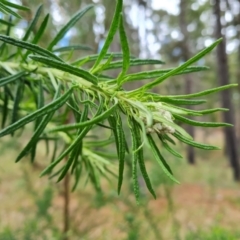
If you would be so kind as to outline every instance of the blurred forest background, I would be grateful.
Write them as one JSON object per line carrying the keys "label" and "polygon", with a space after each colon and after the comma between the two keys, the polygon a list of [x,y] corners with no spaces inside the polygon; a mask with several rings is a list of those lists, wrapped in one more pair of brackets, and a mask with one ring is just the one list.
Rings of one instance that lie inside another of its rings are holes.
{"label": "blurred forest background", "polygon": [[[207,108],[223,107],[230,108],[230,112],[214,114],[203,119],[207,121],[224,121],[235,124],[235,128],[215,129],[187,128],[188,132],[198,141],[219,146],[222,150],[209,152],[179,145],[177,147],[186,158],[181,160],[169,156],[169,161],[177,178],[182,184],[178,186],[173,185],[150,159],[147,163],[158,196],[157,200],[153,200],[143,184],[141,189],[143,204],[137,207],[132,193],[130,177],[126,174],[123,192],[119,198],[116,189],[117,183],[116,179],[102,180],[103,192],[96,192],[89,186],[82,183],[74,193],[68,193],[70,181],[58,184],[46,178],[39,179],[38,176],[42,168],[41,162],[45,157],[45,148],[38,148],[38,162],[32,166],[27,159],[18,164],[13,163],[18,151],[27,140],[0,139],[0,199],[1,203],[0,218],[0,240],[15,239],[61,239],[62,231],[69,231],[69,240],[80,239],[126,239],[130,240],[145,239],[177,239],[240,239],[239,223],[240,219],[240,153],[239,149],[240,133],[240,86],[238,88],[208,97]],[[173,0],[169,1],[149,0],[126,0],[124,5],[125,13],[125,25],[132,55],[142,58],[151,58],[163,60],[166,64],[160,68],[177,66],[211,43],[217,38],[223,37],[223,41],[213,52],[203,59],[197,64],[209,66],[210,70],[199,73],[174,77],[165,82],[160,89],[153,90],[160,94],[179,94],[195,92],[229,83],[240,83],[240,0],[234,0]],[[91,11],[67,34],[58,47],[81,44],[85,46],[72,53],[71,61],[99,51],[104,42],[104,38],[110,26],[116,2],[112,0],[22,0],[17,2],[29,7],[31,11],[20,13],[23,17],[12,31],[16,38],[21,38],[27,25],[32,19],[40,5],[43,4],[39,24],[49,12],[50,19],[47,32],[40,42],[40,46],[46,46],[61,27],[79,10],[88,4],[95,4],[95,9]],[[111,47],[111,51],[120,52],[120,44],[117,37]],[[139,66],[130,68],[132,72],[155,69]],[[191,107],[201,109],[201,105]],[[135,88],[132,84],[129,88]]]}

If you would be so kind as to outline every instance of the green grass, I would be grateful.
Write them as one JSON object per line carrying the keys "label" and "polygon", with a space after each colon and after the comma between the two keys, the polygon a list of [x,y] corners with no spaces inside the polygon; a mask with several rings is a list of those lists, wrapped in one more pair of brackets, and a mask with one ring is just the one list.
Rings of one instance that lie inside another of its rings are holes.
{"label": "green grass", "polygon": [[186,240],[236,240],[240,239],[240,231],[236,229],[235,231],[230,231],[220,227],[215,227],[207,231],[198,231],[194,233],[188,233],[186,237]]}

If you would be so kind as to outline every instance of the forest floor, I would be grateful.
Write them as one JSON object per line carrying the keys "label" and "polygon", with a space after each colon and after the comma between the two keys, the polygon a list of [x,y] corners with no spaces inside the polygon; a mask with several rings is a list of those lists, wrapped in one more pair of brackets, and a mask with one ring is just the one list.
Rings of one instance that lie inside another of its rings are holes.
{"label": "forest floor", "polygon": [[[142,191],[142,204],[138,207],[130,190],[131,186],[127,176],[124,181],[123,191],[120,197],[116,194],[116,183],[114,179],[110,184],[106,181],[102,181],[103,193],[96,194],[91,186],[84,187],[80,186],[77,191],[71,194],[70,206],[71,228],[69,235],[69,240],[81,239],[88,240],[96,239],[103,240],[126,240],[156,240],[160,239],[167,240],[196,240],[221,239],[236,240],[240,239],[240,191],[239,184],[232,181],[232,174],[227,160],[223,155],[223,151],[213,151],[209,152],[197,151],[197,164],[193,166],[188,165],[185,160],[175,160],[170,163],[177,178],[181,181],[181,185],[172,185],[161,176],[159,167],[156,171],[156,166],[149,161],[148,166],[157,194],[157,200],[153,199],[143,186]],[[63,194],[62,183],[56,184],[53,180],[49,181],[46,177],[39,178],[40,171],[37,167],[33,168],[26,159],[15,165],[14,158],[17,152],[11,149],[18,149],[19,144],[11,141],[1,142],[0,167],[0,240],[33,240],[38,239],[61,240],[61,233],[63,218]],[[200,141],[222,146],[222,133],[217,131],[210,135],[203,135],[200,131],[197,136]],[[202,232],[208,232],[208,237],[199,237]],[[216,234],[227,236],[226,238],[218,238]],[[38,159],[44,162],[44,153]]]}

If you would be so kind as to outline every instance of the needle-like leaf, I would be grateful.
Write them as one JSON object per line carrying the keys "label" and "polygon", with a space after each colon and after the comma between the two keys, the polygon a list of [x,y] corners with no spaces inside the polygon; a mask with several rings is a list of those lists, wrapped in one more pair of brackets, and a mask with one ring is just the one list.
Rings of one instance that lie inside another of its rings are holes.
{"label": "needle-like leaf", "polygon": [[105,56],[111,43],[112,43],[114,36],[117,31],[119,25],[120,15],[122,11],[123,1],[124,0],[117,0],[117,3],[115,11],[112,22],[110,27],[109,32],[105,41],[104,45],[101,50],[95,63],[91,70],[94,70],[99,65],[101,61]]}
{"label": "needle-like leaf", "polygon": [[[138,59],[132,58],[134,59],[130,59],[129,63],[129,67],[134,66],[148,65],[163,64],[163,62],[159,60],[151,59]],[[119,61],[112,62],[104,67],[103,66],[102,70],[106,70],[122,68],[124,64],[124,62],[123,60],[119,60]]]}
{"label": "needle-like leaf", "polygon": [[55,68],[60,70],[77,76],[85,79],[89,81],[94,84],[97,84],[97,78],[93,75],[91,74],[87,71],[86,70],[75,67],[63,62],[56,61],[52,59],[46,58],[48,57],[34,56],[29,56],[34,60],[40,62]]}
{"label": "needle-like leaf", "polygon": [[21,72],[20,72],[16,74],[5,77],[0,79],[0,87],[2,87],[8,84],[20,79],[22,77],[27,75],[28,74],[24,71],[23,71]]}
{"label": "needle-like leaf", "polygon": [[25,34],[22,39],[24,41],[28,40],[29,37],[31,33],[34,29],[36,27],[37,23],[42,11],[43,7],[42,3],[38,8],[35,15],[33,19],[29,25],[25,33]]}
{"label": "needle-like leaf", "polygon": [[168,78],[182,71],[192,64],[196,62],[204,56],[215,48],[222,40],[223,39],[220,39],[216,41],[208,47],[203,50],[193,57],[178,67],[165,74],[162,76],[161,76],[152,82],[144,85],[144,86],[138,89],[137,91],[142,91],[142,90],[146,91],[153,88],[155,86],[156,86]]}
{"label": "needle-like leaf", "polygon": [[92,119],[91,120],[78,123],[72,124],[68,124],[51,129],[50,132],[65,131],[67,131],[77,129],[81,127],[84,127],[95,124],[98,122],[100,122],[108,118],[109,115],[114,111],[117,106],[117,103],[110,108],[97,116]]}
{"label": "needle-like leaf", "polygon": [[54,49],[53,48],[53,52],[65,52],[69,51],[82,50],[86,50],[88,51],[93,50],[90,46],[84,45],[71,45],[69,46],[62,47]]}
{"label": "needle-like leaf", "polygon": [[50,52],[56,44],[60,41],[71,28],[83,17],[86,12],[88,12],[92,7],[93,9],[93,5],[89,5],[72,17],[68,23],[62,28],[51,42],[47,48]]}
{"label": "needle-like leaf", "polygon": [[[39,124],[30,140],[26,146],[25,146],[16,159],[16,162],[20,161],[32,148],[32,147],[36,147],[36,144],[40,136],[49,122],[53,116],[55,112],[53,111],[49,113],[48,113],[42,120]],[[60,85],[57,92],[56,93],[54,99],[56,99],[60,96],[61,86],[62,85]],[[42,104],[42,100],[44,99],[41,99],[41,103],[39,105],[41,106]]]}
{"label": "needle-like leaf", "polygon": [[188,139],[183,136],[177,132],[176,132],[172,135],[174,136],[180,141],[194,147],[206,150],[217,150],[221,149],[215,146],[207,145],[195,142],[196,141],[190,140]]}
{"label": "needle-like leaf", "polygon": [[[133,73],[128,75],[124,77],[123,82],[127,82],[143,80],[147,79],[156,78],[173,70],[174,69],[165,69],[161,70],[155,70],[143,72],[137,73]],[[182,71],[177,73],[171,76],[177,75],[180,75],[190,73],[202,71],[208,70],[210,68],[206,67],[202,67],[195,66],[191,67],[188,67]]]}
{"label": "needle-like leaf", "polygon": [[161,154],[155,143],[155,142],[150,134],[148,134],[148,137],[149,143],[151,147],[153,154],[155,158],[166,175],[172,180],[177,183],[179,183],[179,181],[174,178],[176,177],[174,177],[172,172],[169,166],[164,158]]}
{"label": "needle-like leaf", "polygon": [[[175,98],[179,99],[186,98],[192,98],[199,97],[207,95],[221,91],[231,88],[238,86],[238,84],[229,84],[227,85],[226,85],[215,88],[210,89],[196,93],[184,95],[169,95],[166,97],[167,99],[172,98],[174,100]],[[165,97],[163,96],[160,97],[164,100]]]}
{"label": "needle-like leaf", "polygon": [[17,4],[14,3],[9,1],[3,0],[0,1],[6,6],[10,6],[8,7],[14,8],[20,10],[26,11],[30,10],[28,7]]}
{"label": "needle-like leaf", "polygon": [[[47,14],[40,26],[40,27],[37,32],[32,41],[31,42],[31,43],[36,44],[38,43],[46,29],[49,18],[49,14]],[[29,54],[31,52],[28,50],[23,57],[23,60],[25,60]]]}
{"label": "needle-like leaf", "polygon": [[124,77],[128,70],[130,63],[130,52],[127,38],[126,33],[124,27],[123,16],[121,13],[119,23],[119,31],[121,43],[123,54],[123,61],[122,70],[119,76],[118,77],[118,84],[120,84],[123,77]]}
{"label": "needle-like leaf", "polygon": [[44,56],[48,58],[58,60],[58,61],[62,61],[61,59],[49,51],[45,49],[40,47],[37,45],[33,44],[23,41],[12,38],[8,36],[2,35],[0,35],[0,40],[4,42],[15,46],[18,47],[29,50],[34,53]]}
{"label": "needle-like leaf", "polygon": [[42,108],[37,110],[30,114],[22,118],[16,122],[15,122],[9,126],[0,131],[0,137],[2,137],[8,134],[12,133],[18,129],[22,127],[28,123],[32,121],[49,113],[58,109],[65,104],[68,99],[72,93],[73,92],[73,88],[70,88],[66,93],[54,101],[48,104]]}
{"label": "needle-like leaf", "polygon": [[161,141],[164,148],[173,155],[179,158],[183,158],[181,154],[180,154],[169,146],[167,142],[167,140],[165,140],[163,136],[160,134],[158,134],[158,136]]}
{"label": "needle-like leaf", "polygon": [[[133,148],[133,153],[134,157],[132,158],[136,158],[139,165],[139,167],[146,185],[149,191],[153,196],[156,200],[156,195],[154,191],[149,177],[146,168],[144,158],[144,156],[142,144],[141,134],[140,130],[139,125],[135,120],[132,120],[132,124],[131,126],[132,130],[131,130],[134,135],[134,144],[135,148]],[[136,141],[136,145],[135,147],[135,143]],[[132,137],[133,139],[133,136]]]}
{"label": "needle-like leaf", "polygon": [[138,179],[137,166],[139,159],[139,155],[137,151],[139,147],[138,144],[137,137],[140,137],[141,139],[141,136],[136,136],[135,128],[134,123],[131,119],[129,119],[131,132],[132,142],[132,148],[133,152],[132,161],[132,172],[133,188],[137,204],[139,204],[139,186]]}
{"label": "needle-like leaf", "polygon": [[16,17],[17,18],[21,19],[21,16],[17,13],[8,7],[7,6],[6,1],[2,2],[1,0],[0,5],[0,11],[6,14],[10,14]]}
{"label": "needle-like leaf", "polygon": [[175,119],[176,119],[182,122],[186,123],[190,125],[196,126],[209,127],[231,127],[234,125],[226,123],[210,122],[203,122],[195,121],[191,119],[186,118],[182,116],[175,114],[174,115]]}

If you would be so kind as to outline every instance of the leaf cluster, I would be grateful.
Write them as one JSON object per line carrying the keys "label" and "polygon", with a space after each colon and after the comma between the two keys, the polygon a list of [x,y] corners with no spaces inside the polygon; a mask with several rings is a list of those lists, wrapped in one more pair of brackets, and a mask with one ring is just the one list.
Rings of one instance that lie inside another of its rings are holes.
{"label": "leaf cluster", "polygon": [[[47,150],[50,145],[54,147],[49,163],[40,176],[48,174],[52,178],[56,178],[59,182],[69,173],[74,176],[75,182],[72,189],[75,190],[80,179],[86,176],[85,183],[90,180],[97,190],[101,190],[100,176],[108,177],[109,173],[116,176],[114,168],[116,159],[118,161],[118,193],[120,193],[124,177],[124,170],[126,155],[131,154],[132,158],[131,163],[133,188],[137,201],[139,201],[139,187],[138,183],[139,169],[150,193],[156,198],[145,164],[144,149],[148,147],[162,170],[171,180],[178,183],[166,159],[162,154],[161,148],[165,148],[169,153],[178,158],[182,158],[181,154],[174,150],[175,143],[174,139],[197,148],[216,151],[217,147],[195,142],[189,134],[178,123],[184,123],[195,126],[208,127],[230,127],[228,123],[204,122],[193,120],[188,116],[199,116],[227,110],[220,108],[197,111],[182,106],[203,104],[206,100],[200,100],[195,98],[227,89],[236,86],[235,84],[219,87],[188,95],[163,95],[155,94],[151,90],[172,76],[208,70],[205,66],[191,66],[196,62],[214,49],[221,40],[221,38],[178,67],[170,69],[160,69],[129,74],[129,67],[143,65],[162,65],[164,61],[153,59],[139,59],[131,55],[126,33],[124,28],[123,1],[118,0],[110,29],[100,53],[93,55],[88,55],[73,62],[69,60],[73,51],[80,49],[86,51],[92,48],[84,45],[65,46],[61,48],[56,47],[59,42],[72,27],[86,14],[93,9],[94,5],[89,5],[74,15],[45,48],[38,46],[47,26],[50,15],[46,15],[35,35],[33,31],[37,24],[43,7],[39,6],[34,18],[28,27],[22,39],[17,39],[10,36],[10,29],[15,27],[5,20],[5,33],[0,36],[1,45],[0,50],[0,106],[2,114],[0,137],[7,135],[21,135],[27,129],[32,129],[32,135],[27,144],[18,155],[16,163],[30,153],[32,163],[35,159],[37,146],[40,141],[46,141]],[[12,15],[17,18],[21,17],[10,8],[23,10],[27,8],[3,0],[0,5],[0,9],[3,13]],[[122,53],[109,52],[109,48],[117,31],[119,33]],[[125,90],[125,83],[150,79],[152,80],[136,89],[129,91]],[[113,69],[119,71],[118,77],[112,77],[109,71]],[[126,137],[126,131],[132,134],[130,147]],[[116,152],[109,152],[110,147],[116,145]],[[101,138],[106,132],[109,137]],[[123,124],[126,119],[127,129]]]}

